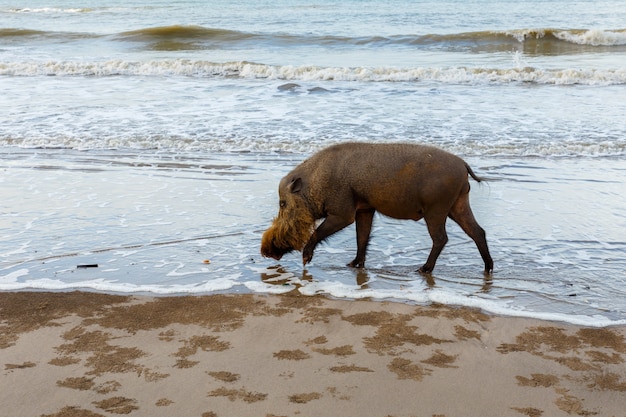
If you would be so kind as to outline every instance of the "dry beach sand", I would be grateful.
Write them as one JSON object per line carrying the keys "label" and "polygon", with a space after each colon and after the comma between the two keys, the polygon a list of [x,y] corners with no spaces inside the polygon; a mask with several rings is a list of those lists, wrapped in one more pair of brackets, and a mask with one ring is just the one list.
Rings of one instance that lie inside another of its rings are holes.
{"label": "dry beach sand", "polygon": [[449,416],[626,416],[626,328],[585,328],[543,321],[489,316],[472,309],[414,305],[386,302],[335,300],[291,294],[274,296],[244,294],[154,298],[78,292],[66,293],[0,293],[0,415],[5,416],[205,416]]}

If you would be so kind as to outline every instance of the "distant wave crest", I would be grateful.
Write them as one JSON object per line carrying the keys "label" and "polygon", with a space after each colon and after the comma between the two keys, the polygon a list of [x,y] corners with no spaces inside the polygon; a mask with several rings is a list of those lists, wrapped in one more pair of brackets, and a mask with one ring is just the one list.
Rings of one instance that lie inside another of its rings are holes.
{"label": "distant wave crest", "polygon": [[595,30],[579,29],[571,30],[549,29],[529,29],[525,30],[518,30],[502,32],[508,36],[511,36],[520,42],[535,41],[541,41],[548,42],[561,41],[579,45],[602,46],[622,46],[626,45],[626,29],[616,30]]}
{"label": "distant wave crest", "polygon": [[626,29],[616,30],[599,30],[577,29],[568,30],[556,29],[524,29],[505,31],[483,31],[452,34],[414,34],[404,35],[351,37],[345,36],[251,33],[239,31],[191,26],[174,25],[162,27],[147,28],[119,34],[119,38],[130,40],[157,40],[168,39],[241,41],[253,39],[277,43],[302,44],[314,44],[340,46],[344,45],[369,45],[392,44],[420,47],[436,46],[445,48],[490,47],[499,44],[506,47],[512,43],[539,42],[546,44],[561,42],[566,42],[575,45],[606,46],[619,46],[626,45]]}
{"label": "distant wave crest", "polygon": [[[626,52],[626,29],[607,30],[595,29],[553,29],[549,28],[529,29],[516,29],[501,31],[484,31],[444,34],[403,34],[384,36],[348,36],[280,33],[258,33],[190,25],[174,25],[145,28],[107,35],[112,42],[134,42],[149,50],[162,48],[164,43],[168,48],[187,49],[218,49],[222,47],[249,47],[255,44],[289,48],[301,46],[342,47],[356,47],[373,48],[390,46],[420,49],[481,53],[521,50],[526,53],[551,55],[585,53],[598,50],[621,53]],[[61,41],[95,36],[89,33],[26,31],[12,28],[0,28],[0,39],[8,37],[44,36],[57,38]],[[67,9],[73,12],[85,12],[87,9]]]}
{"label": "distant wave crest", "polygon": [[27,7],[23,8],[13,8],[8,11],[15,13],[83,13],[95,10],[91,8],[73,8],[69,7],[65,8],[59,7],[52,7],[30,8]]}
{"label": "distant wave crest", "polygon": [[[0,146],[4,146],[31,149],[55,149],[108,150],[115,149],[154,150],[176,152],[208,153],[215,152],[271,152],[305,154],[317,151],[323,147],[339,142],[338,138],[295,141],[290,138],[275,137],[271,140],[262,140],[254,135],[248,135],[200,138],[186,138],[178,135],[170,136],[149,133],[144,130],[139,134],[117,135],[110,137],[90,137],[84,134],[51,136],[32,134],[20,136],[0,134]],[[626,140],[614,137],[598,141],[577,140],[565,141],[557,139],[537,142],[525,141],[514,143],[507,140],[483,142],[454,140],[441,142],[436,145],[457,154],[468,156],[491,156],[520,158],[551,157],[573,158],[584,157],[616,157],[623,158],[626,154]],[[385,142],[382,137],[375,142]]]}
{"label": "distant wave crest", "polygon": [[608,70],[580,69],[540,69],[529,67],[523,67],[503,69],[462,67],[444,68],[419,68],[361,67],[277,66],[247,62],[216,63],[204,61],[182,60],[173,60],[138,62],[129,62],[117,60],[102,62],[84,62],[62,61],[10,63],[0,63],[0,76],[93,76],[97,77],[120,76],[177,76],[200,77],[233,77],[255,79],[273,79],[291,81],[337,81],[360,82],[408,82],[431,81],[446,83],[481,84],[524,83],[566,85],[613,85],[626,84],[626,68]]}
{"label": "distant wave crest", "polygon": [[148,40],[171,39],[186,39],[191,40],[195,39],[239,40],[247,39],[256,36],[249,33],[223,29],[206,28],[201,26],[193,26],[175,25],[171,26],[147,28],[138,30],[123,32],[116,36],[120,39],[137,41]]}

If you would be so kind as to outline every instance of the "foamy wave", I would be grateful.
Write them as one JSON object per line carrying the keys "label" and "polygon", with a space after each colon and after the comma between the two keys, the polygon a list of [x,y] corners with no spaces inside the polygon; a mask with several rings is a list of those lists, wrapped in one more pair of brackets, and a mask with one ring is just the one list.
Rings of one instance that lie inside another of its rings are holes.
{"label": "foamy wave", "polygon": [[[245,152],[310,154],[332,144],[342,142],[342,138],[336,138],[295,141],[291,135],[277,136],[270,140],[261,139],[251,131],[248,135],[221,137],[206,139],[194,139],[180,135],[166,136],[149,133],[150,125],[141,127],[142,133],[111,137],[87,137],[83,135],[69,136],[55,136],[37,137],[36,132],[20,137],[0,137],[0,146],[5,146],[29,149],[56,149],[101,150],[121,149],[132,150],[154,150],[176,152],[206,153],[223,152]],[[619,138],[608,138],[604,140],[594,141],[575,140],[567,142],[557,140],[536,142],[530,141],[519,141],[515,143],[506,140],[486,142],[462,141],[451,140],[436,143],[441,147],[459,155],[483,157],[487,156],[508,157],[560,157],[565,158],[588,157],[626,157],[626,140]],[[386,142],[382,137],[374,142]]]}
{"label": "foamy wave", "polygon": [[530,39],[543,40],[548,40],[552,38],[578,45],[603,46],[619,46],[626,45],[626,30],[586,30],[582,29],[574,30],[542,29],[525,29],[504,32],[505,34],[514,38],[520,42],[524,42]]}
{"label": "foamy wave", "polygon": [[[380,50],[433,50],[439,52],[445,51],[457,53],[505,53],[521,49],[533,55],[586,54],[596,52],[611,54],[623,54],[626,43],[626,29],[607,30],[595,29],[515,29],[503,31],[488,30],[484,31],[440,34],[412,34],[357,36],[327,35],[243,31],[193,25],[171,25],[165,26],[147,27],[106,35],[106,43],[116,48],[120,46],[126,48],[130,41],[138,51],[151,51],[158,50],[171,51],[237,49],[265,49],[269,46],[286,50],[303,47],[342,48],[373,51]],[[15,13],[37,13],[60,14],[109,12],[113,10],[108,8],[89,9],[69,8],[44,8],[40,9],[14,9]],[[35,31],[34,35],[43,36],[63,42],[70,42],[93,37],[92,33],[45,31]],[[27,31],[9,28],[0,30],[0,38],[22,35],[21,42],[25,46],[30,40]]]}
{"label": "foamy wave", "polygon": [[17,13],[80,13],[89,12],[94,9],[88,8],[68,8],[46,7],[40,8],[16,8],[10,9],[10,12]]}
{"label": "foamy wave", "polygon": [[582,45],[603,46],[615,46],[626,45],[626,31],[613,31],[591,30],[580,32],[575,31],[571,32],[566,31],[562,32],[556,32],[555,36],[560,39],[570,42]]}
{"label": "foamy wave", "polygon": [[586,85],[611,85],[626,84],[626,68],[602,70],[588,69],[563,69],[559,70],[537,69],[533,67],[500,69],[459,67],[453,68],[397,68],[379,67],[375,68],[359,67],[277,66],[244,62],[216,63],[201,61],[178,60],[136,62],[118,61],[103,62],[62,62],[54,61],[46,62],[0,63],[0,76],[94,76],[98,77],[117,76],[178,76],[201,77],[231,77],[267,79],[293,81],[337,81],[360,82],[408,82],[431,81],[447,83],[491,84],[520,82],[525,83],[567,85],[579,84]]}

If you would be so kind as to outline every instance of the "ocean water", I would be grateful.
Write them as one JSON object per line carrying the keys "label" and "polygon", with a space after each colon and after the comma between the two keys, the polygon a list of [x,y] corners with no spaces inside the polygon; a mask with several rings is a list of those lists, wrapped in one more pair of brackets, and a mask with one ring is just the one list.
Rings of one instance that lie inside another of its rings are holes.
{"label": "ocean water", "polygon": [[[280,293],[297,289],[304,294],[472,306],[489,312],[599,326],[626,323],[626,3],[622,1],[406,1],[197,1],[159,2],[107,0],[76,2],[0,1],[0,290],[89,290],[128,293],[175,294],[226,292]],[[488,182],[472,185],[472,207],[487,236],[496,267],[492,277],[484,278],[480,256],[473,243],[452,221],[448,225],[449,240],[431,277],[415,272],[427,257],[431,243],[423,223],[376,217],[365,270],[346,268],[357,247],[352,226],[319,245],[312,263],[303,269],[299,253],[288,254],[279,262],[259,256],[260,237],[277,211],[277,186],[281,177],[316,150],[345,141],[429,143],[460,155]]]}

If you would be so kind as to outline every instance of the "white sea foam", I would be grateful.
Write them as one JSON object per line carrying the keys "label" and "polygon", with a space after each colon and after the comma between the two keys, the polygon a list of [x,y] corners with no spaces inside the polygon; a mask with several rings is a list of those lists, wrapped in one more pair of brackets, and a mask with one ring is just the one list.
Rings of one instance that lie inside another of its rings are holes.
{"label": "white sea foam", "polygon": [[[286,133],[284,139],[277,135],[275,141],[260,141],[253,138],[233,138],[223,141],[195,141],[189,142],[176,137],[155,137],[145,136],[140,138],[132,137],[110,139],[106,138],[94,138],[87,141],[83,138],[55,137],[37,138],[29,135],[23,138],[13,137],[4,140],[0,137],[0,145],[16,146],[27,149],[58,149],[93,150],[159,150],[165,152],[178,152],[182,153],[205,152],[273,152],[303,154],[310,154],[327,146],[338,142],[334,139],[296,142],[288,141],[289,137]],[[618,157],[626,155],[626,139],[615,138],[599,141],[577,141],[570,143],[557,140],[539,142],[523,141],[513,144],[505,140],[499,141],[493,140],[488,143],[471,143],[458,141],[440,142],[437,145],[451,152],[467,156],[524,157]],[[406,141],[401,135],[400,141]],[[363,141],[360,137],[356,139]]]}
{"label": "white sea foam", "polygon": [[587,30],[569,30],[547,29],[526,29],[522,30],[514,30],[503,32],[520,42],[523,42],[529,39],[544,39],[550,35],[560,40],[574,44],[596,46],[617,46],[626,45],[626,31],[622,30],[615,31],[595,29]]}
{"label": "white sea foam", "polygon": [[[174,60],[139,62],[115,61],[101,62],[81,62],[63,61],[0,63],[0,76],[88,76],[98,77],[123,76],[155,76],[216,77],[301,81],[389,82],[424,82],[431,81],[455,84],[497,84],[522,83],[568,85],[615,85],[626,84],[626,68],[606,69],[545,69],[529,67],[501,68],[485,68],[477,67],[427,68],[361,67],[279,66],[241,62],[217,63],[200,61]],[[514,59],[519,63],[520,57]]]}
{"label": "white sea foam", "polygon": [[90,8],[68,8],[46,7],[40,8],[13,8],[8,11],[15,13],[42,13],[46,14],[59,13],[82,13],[94,10]]}
{"label": "white sea foam", "polygon": [[256,293],[267,294],[284,294],[293,291],[295,287],[290,283],[283,285],[275,285],[262,282],[254,281],[246,281],[244,284],[245,287],[251,291]]}
{"label": "white sea foam", "polygon": [[550,312],[537,312],[518,306],[514,306],[512,301],[500,300],[494,297],[476,297],[469,293],[460,293],[443,288],[431,289],[425,289],[408,283],[406,288],[396,290],[390,289],[378,289],[364,288],[358,285],[351,285],[331,280],[310,282],[298,280],[285,286],[276,286],[254,282],[246,283],[246,287],[256,292],[283,293],[294,289],[293,284],[297,285],[300,293],[309,296],[324,294],[333,297],[345,299],[363,299],[394,300],[400,302],[410,302],[422,305],[433,303],[474,308],[493,314],[515,317],[536,318],[534,319],[564,322],[583,326],[600,327],[615,325],[626,325],[626,319],[612,320],[600,315],[591,316]]}
{"label": "white sea foam", "polygon": [[36,290],[51,291],[63,291],[75,289],[100,291],[112,293],[145,293],[159,295],[188,294],[203,294],[234,289],[238,281],[240,274],[233,274],[224,277],[191,284],[174,284],[166,285],[125,283],[101,278],[97,278],[81,281],[66,282],[62,280],[42,278],[36,279],[26,279],[18,282],[17,279],[28,275],[28,270],[20,270],[0,278],[0,291]]}
{"label": "white sea foam", "polygon": [[556,31],[555,36],[559,39],[581,45],[604,46],[613,46],[626,45],[626,31],[586,30],[588,31]]}
{"label": "white sea foam", "polygon": [[11,286],[16,285],[19,278],[24,276],[28,276],[29,270],[25,268],[21,268],[23,269],[18,269],[0,277],[0,290],[7,289]]}

